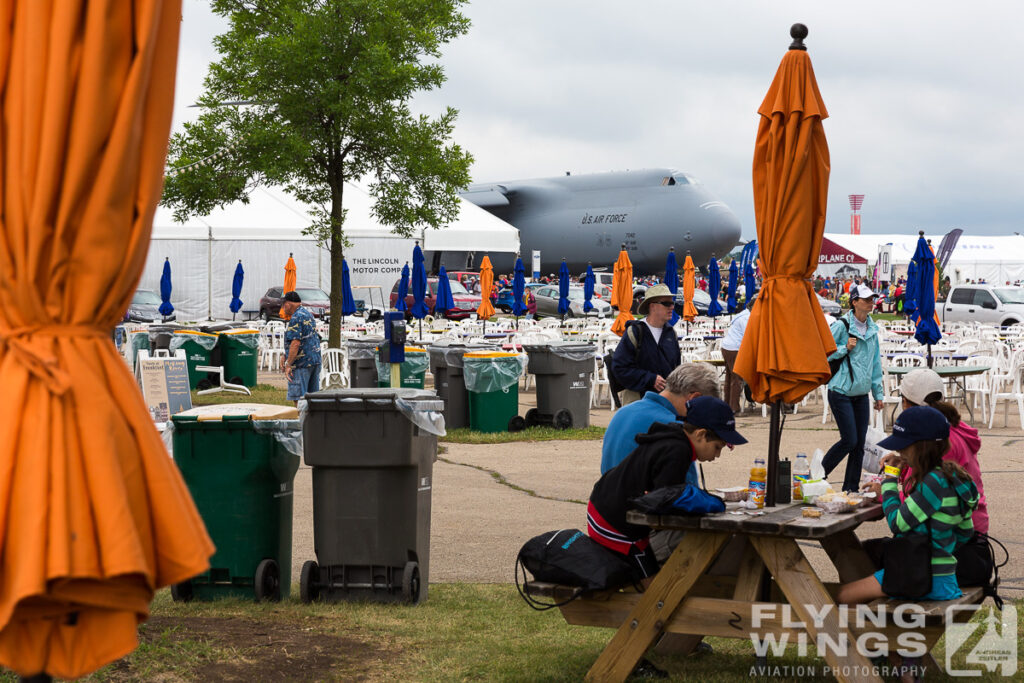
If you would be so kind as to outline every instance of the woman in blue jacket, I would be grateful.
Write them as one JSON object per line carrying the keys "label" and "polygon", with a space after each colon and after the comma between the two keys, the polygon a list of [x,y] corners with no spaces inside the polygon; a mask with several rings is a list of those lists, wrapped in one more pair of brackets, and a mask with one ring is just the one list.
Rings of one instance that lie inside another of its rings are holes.
{"label": "woman in blue jacket", "polygon": [[826,453],[823,462],[826,475],[832,472],[844,458],[848,456],[843,485],[843,491],[857,491],[859,487],[866,434],[870,419],[872,397],[875,410],[882,410],[883,387],[878,328],[869,315],[873,308],[875,295],[866,285],[852,285],[850,292],[852,310],[832,325],[831,330],[838,349],[828,360],[842,358],[843,362],[828,384],[828,400],[840,432],[840,438]]}

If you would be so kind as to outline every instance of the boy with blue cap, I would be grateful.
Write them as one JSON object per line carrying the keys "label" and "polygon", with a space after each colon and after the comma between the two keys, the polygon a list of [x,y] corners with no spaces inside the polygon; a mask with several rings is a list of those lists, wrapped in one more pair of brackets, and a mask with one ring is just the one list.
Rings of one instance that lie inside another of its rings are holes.
{"label": "boy with blue cap", "polygon": [[650,527],[632,524],[626,521],[626,513],[630,508],[629,500],[656,489],[685,483],[688,471],[693,461],[708,462],[718,459],[724,447],[744,444],[748,441],[736,431],[734,413],[724,401],[710,396],[698,396],[687,402],[684,422],[655,423],[647,433],[636,436],[638,446],[626,459],[603,475],[594,486],[587,508],[588,535],[604,547],[626,556],[634,567],[635,579],[647,583],[660,567],[649,543]]}

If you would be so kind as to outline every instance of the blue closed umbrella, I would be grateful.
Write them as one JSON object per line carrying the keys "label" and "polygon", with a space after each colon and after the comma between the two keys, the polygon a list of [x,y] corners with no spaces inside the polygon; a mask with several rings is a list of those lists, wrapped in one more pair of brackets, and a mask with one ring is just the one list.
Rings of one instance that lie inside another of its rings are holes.
{"label": "blue closed umbrella", "polygon": [[566,261],[563,258],[559,272],[559,301],[557,310],[560,315],[565,316],[569,311],[569,301],[570,275]]}
{"label": "blue closed umbrella", "polygon": [[518,256],[514,268],[514,273],[512,287],[512,295],[513,299],[512,310],[513,315],[518,317],[526,314],[528,309],[524,300],[525,290],[525,268],[521,258]]}
{"label": "blue closed umbrella", "polygon": [[916,249],[915,252],[915,257],[912,258],[908,266],[906,285],[904,289],[904,295],[903,314],[913,317],[917,309],[917,290],[919,282],[917,275],[917,271],[918,265],[916,259]]}
{"label": "blue closed umbrella", "polygon": [[726,300],[727,310],[728,314],[735,314],[737,310],[738,306],[736,299],[736,293],[738,285],[738,264],[735,258],[730,262],[729,275]]}
{"label": "blue closed umbrella", "polygon": [[351,287],[350,276],[350,272],[346,260],[342,260],[342,307],[341,311],[342,317],[347,316],[354,315],[357,309]]}
{"label": "blue closed umbrella", "polygon": [[242,308],[243,302],[239,299],[242,288],[244,277],[244,270],[240,259],[234,273],[232,283],[232,298],[229,305],[231,311],[234,315]]}
{"label": "blue closed umbrella", "polygon": [[170,302],[170,298],[172,290],[171,273],[171,268],[169,262],[169,258],[165,258],[165,262],[160,281],[160,293],[162,301],[158,311],[165,317],[170,316],[175,310],[173,306]]}
{"label": "blue closed umbrella", "polygon": [[718,300],[719,292],[721,288],[721,276],[718,262],[713,256],[709,263],[709,277],[708,288],[711,295],[711,302],[708,308],[707,315],[710,317],[716,317],[722,313],[722,307]]}
{"label": "blue closed umbrella", "polygon": [[588,263],[587,269],[584,280],[584,301],[583,308],[584,312],[589,312],[595,308],[592,302],[596,281],[596,277],[593,271],[592,266]]}
{"label": "blue closed umbrella", "polygon": [[416,318],[422,320],[425,316],[429,314],[429,308],[425,303],[427,284],[427,279],[424,264],[424,255],[418,243],[414,246],[413,259],[412,278],[413,304],[411,308],[411,314]]}
{"label": "blue closed umbrella", "polygon": [[913,259],[916,263],[917,318],[916,322],[915,339],[920,343],[927,346],[928,367],[932,367],[931,345],[941,340],[941,331],[935,319],[935,258],[922,233],[919,239]]}
{"label": "blue closed umbrella", "polygon": [[[678,290],[679,282],[677,261],[674,252],[674,248],[670,248],[666,261],[666,268],[665,272],[664,283],[672,293],[674,300]],[[673,309],[670,321],[670,325],[675,325],[678,321],[680,317],[673,306]]]}
{"label": "blue closed umbrella", "polygon": [[744,267],[745,302],[749,302],[755,294],[756,288],[756,284],[753,266],[747,263]]}
{"label": "blue closed umbrella", "polygon": [[406,302],[406,298],[408,294],[410,273],[408,262],[403,267],[399,284],[395,306],[395,310],[404,311],[408,310]]}
{"label": "blue closed umbrella", "polygon": [[435,312],[440,312],[446,314],[455,307],[449,278],[443,265],[439,271],[435,301]]}

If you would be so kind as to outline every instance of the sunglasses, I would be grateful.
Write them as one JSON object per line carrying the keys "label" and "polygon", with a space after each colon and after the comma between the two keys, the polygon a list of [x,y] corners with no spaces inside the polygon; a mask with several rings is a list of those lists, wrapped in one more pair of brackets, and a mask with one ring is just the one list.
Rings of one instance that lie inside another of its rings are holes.
{"label": "sunglasses", "polygon": [[673,307],[674,305],[674,301],[653,301],[652,304],[658,304],[662,305],[666,307]]}

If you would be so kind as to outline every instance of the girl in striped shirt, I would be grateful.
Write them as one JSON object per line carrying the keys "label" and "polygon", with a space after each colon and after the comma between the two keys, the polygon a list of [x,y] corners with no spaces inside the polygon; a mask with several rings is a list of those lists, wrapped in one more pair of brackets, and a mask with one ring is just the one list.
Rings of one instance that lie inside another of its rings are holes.
{"label": "girl in striped shirt", "polygon": [[[949,449],[949,423],[939,410],[925,406],[914,406],[902,412],[893,427],[893,434],[879,443],[882,448],[899,452],[887,454],[882,460],[885,476],[881,488],[883,510],[891,530],[897,536],[909,533],[931,534],[931,591],[918,600],[952,600],[962,595],[956,579],[955,550],[969,540],[973,534],[972,513],[978,503],[978,491],[969,474],[957,463],[941,459]],[[862,579],[840,586],[837,602],[848,604],[862,603],[886,596],[882,589],[884,569]],[[900,499],[900,475],[905,467],[913,468],[905,483],[908,493],[902,503]]]}

